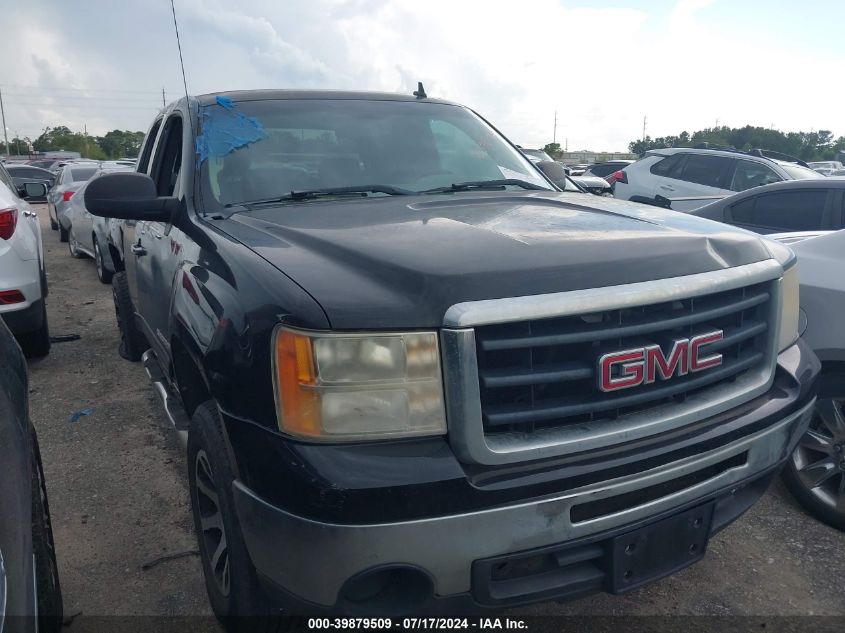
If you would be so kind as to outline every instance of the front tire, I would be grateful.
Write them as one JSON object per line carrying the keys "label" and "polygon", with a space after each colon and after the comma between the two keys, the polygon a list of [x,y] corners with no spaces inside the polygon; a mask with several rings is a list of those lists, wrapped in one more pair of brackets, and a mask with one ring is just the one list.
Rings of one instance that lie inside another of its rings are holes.
{"label": "front tire", "polygon": [[129,292],[127,276],[124,271],[113,276],[112,281],[113,297],[117,323],[121,338],[119,353],[122,358],[134,362],[140,361],[143,354],[149,347],[146,338],[137,326],[134,316],[134,309]]}
{"label": "front tire", "polygon": [[272,608],[258,581],[257,574],[251,562],[236,516],[231,484],[235,478],[230,463],[219,415],[214,401],[207,401],[197,407],[192,418],[188,442],[189,487],[195,528],[209,601],[215,614],[228,631],[281,631],[289,628],[293,622]]}
{"label": "front tire", "polygon": [[93,245],[97,275],[102,284],[111,284],[113,277],[113,273],[106,268],[104,259],[96,235],[93,239]]}

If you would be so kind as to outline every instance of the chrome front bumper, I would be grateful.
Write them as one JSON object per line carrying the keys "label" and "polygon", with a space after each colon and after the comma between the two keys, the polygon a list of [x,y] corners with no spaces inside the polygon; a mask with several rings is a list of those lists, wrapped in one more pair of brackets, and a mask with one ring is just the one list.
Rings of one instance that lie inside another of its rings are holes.
{"label": "chrome front bumper", "polygon": [[[571,541],[656,517],[720,493],[730,494],[732,488],[767,472],[784,461],[806,429],[812,414],[814,398],[797,411],[759,432],[709,452],[704,452],[651,470],[578,488],[554,497],[476,512],[389,524],[347,525],[320,522],[288,513],[263,501],[238,480],[233,485],[237,512],[252,561],[261,574],[300,599],[326,608],[336,604],[345,581],[359,573],[377,566],[395,564],[411,566],[424,570],[432,580],[436,597],[460,594],[471,591],[472,562],[481,559]],[[573,522],[569,513],[573,506],[645,490],[745,454],[745,462],[709,478],[657,499],[582,522]]]}

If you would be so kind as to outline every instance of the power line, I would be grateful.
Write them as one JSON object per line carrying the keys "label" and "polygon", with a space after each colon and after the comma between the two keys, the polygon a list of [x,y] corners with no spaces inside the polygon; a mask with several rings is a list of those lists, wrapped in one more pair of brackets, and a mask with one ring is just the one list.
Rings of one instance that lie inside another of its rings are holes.
{"label": "power line", "polygon": [[33,107],[39,107],[45,109],[79,108],[88,109],[94,109],[99,110],[103,109],[118,110],[152,110],[157,111],[161,109],[159,104],[139,106],[107,105],[85,104],[74,104],[48,103],[43,102],[15,102],[10,105]]}
{"label": "power line", "polygon": [[[41,97],[46,99],[66,101],[79,101],[98,102],[102,101],[111,102],[138,102],[143,100],[137,97],[131,98],[90,96],[92,97],[72,96],[35,95],[33,94],[18,94],[5,92],[4,94],[8,97],[10,96],[15,98],[30,99]],[[155,97],[148,97],[149,101],[156,99]]]}
{"label": "power line", "polygon": [[74,92],[89,92],[118,93],[153,94],[158,92],[157,88],[146,90],[118,89],[85,88],[65,87],[39,86],[2,83],[0,87],[39,91]]}

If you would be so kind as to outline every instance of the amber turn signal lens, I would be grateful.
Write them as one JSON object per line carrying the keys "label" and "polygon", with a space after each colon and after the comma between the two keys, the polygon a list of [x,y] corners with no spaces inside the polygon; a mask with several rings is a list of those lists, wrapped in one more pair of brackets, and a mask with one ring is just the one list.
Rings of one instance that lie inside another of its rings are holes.
{"label": "amber turn signal lens", "polygon": [[276,338],[276,355],[275,364],[279,413],[280,421],[284,419],[284,426],[281,430],[292,434],[304,436],[319,436],[321,432],[320,407],[320,397],[314,389],[316,382],[312,344],[311,338],[283,329]]}

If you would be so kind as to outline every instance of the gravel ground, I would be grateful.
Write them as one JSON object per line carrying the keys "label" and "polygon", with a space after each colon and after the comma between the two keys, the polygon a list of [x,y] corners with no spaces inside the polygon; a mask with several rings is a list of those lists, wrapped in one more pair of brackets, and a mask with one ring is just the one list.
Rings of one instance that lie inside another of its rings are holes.
{"label": "gravel ground", "polygon": [[[183,454],[139,363],[127,363],[117,355],[118,340],[110,288],[99,283],[92,260],[74,260],[47,223],[46,207],[40,204],[49,285],[48,312],[52,335],[79,333],[79,341],[55,344],[48,358],[31,363],[31,411],[42,448],[67,615],[206,616],[210,613],[198,558],[192,555],[160,564],[146,571],[141,566],[162,556],[195,549]],[[622,596],[599,595],[563,605],[545,604],[512,611],[512,615],[845,615],[845,536],[803,514],[779,482],[749,513],[711,541],[706,559],[670,578]],[[93,413],[69,424],[71,413],[89,406]],[[72,631],[85,629],[83,617]]]}

